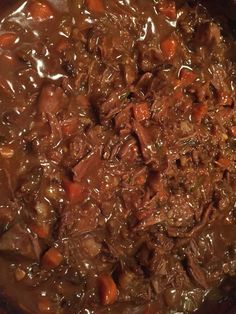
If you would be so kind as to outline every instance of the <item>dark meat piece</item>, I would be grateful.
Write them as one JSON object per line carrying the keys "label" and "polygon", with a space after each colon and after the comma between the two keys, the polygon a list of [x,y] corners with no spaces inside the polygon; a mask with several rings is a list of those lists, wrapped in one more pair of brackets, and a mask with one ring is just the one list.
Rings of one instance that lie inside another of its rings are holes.
{"label": "dark meat piece", "polygon": [[143,95],[145,95],[149,89],[150,88],[153,76],[152,73],[148,72],[144,74],[140,77],[140,78],[135,86],[135,87],[132,91],[136,93],[139,97],[143,98]]}
{"label": "dark meat piece", "polygon": [[101,123],[101,124],[105,124],[119,112],[121,111],[122,107],[122,102],[119,96],[124,94],[124,91],[115,91],[117,92],[112,92],[103,103],[98,106],[99,115]]}
{"label": "dark meat piece", "polygon": [[206,22],[208,23],[201,24],[198,29],[196,35],[196,42],[201,45],[203,46],[212,47],[212,45],[219,45],[221,41],[221,33],[220,29],[218,25],[212,22]]}
{"label": "dark meat piece", "polygon": [[124,73],[124,77],[125,81],[128,85],[130,85],[136,80],[137,74],[136,64],[133,62],[126,62],[128,63],[124,64],[122,69]]}
{"label": "dark meat piece", "polygon": [[186,238],[190,238],[192,237],[204,227],[210,220],[210,216],[212,212],[212,206],[210,205],[205,209],[204,209],[203,213],[202,213],[200,222],[195,225],[190,231],[184,231],[179,228],[168,226],[167,228],[167,232],[169,236],[173,237]]}
{"label": "dark meat piece", "polygon": [[120,147],[120,149],[118,153],[118,157],[122,160],[132,161],[136,160],[140,157],[139,150],[136,139],[132,138],[128,140]]}
{"label": "dark meat piece", "polygon": [[159,158],[158,158],[156,149],[150,134],[147,129],[144,128],[138,121],[134,120],[133,123],[133,129],[137,136],[139,141],[142,154],[147,164],[153,164],[156,168],[159,164]]}
{"label": "dark meat piece", "polygon": [[40,93],[38,101],[38,111],[41,113],[49,113],[54,114],[58,112],[63,108],[64,102],[64,97],[63,90],[59,87],[53,84],[48,84],[44,86],[43,87]]}
{"label": "dark meat piece", "polygon": [[19,188],[17,191],[17,195],[23,197],[26,203],[34,202],[36,197],[38,194],[40,188],[42,176],[43,176],[43,169],[40,167],[36,167],[32,169],[31,169],[26,173],[23,174],[18,180]]}
{"label": "dark meat piece", "polygon": [[140,221],[136,227],[135,226],[135,230],[143,230],[147,228],[157,224],[164,223],[166,219],[166,214],[161,211],[162,210],[154,209],[146,209],[148,210],[144,210],[137,213],[138,218]]}
{"label": "dark meat piece", "polygon": [[68,236],[68,235],[73,238],[74,237],[76,238],[78,235],[90,232],[95,229],[98,223],[98,216],[100,212],[98,208],[95,205],[91,204],[86,204],[82,207],[81,208],[78,204],[72,208],[68,209],[64,212],[62,214],[60,223],[59,228],[59,232],[60,236]]}
{"label": "dark meat piece", "polygon": [[189,253],[187,253],[187,269],[190,275],[195,282],[201,287],[205,289],[209,288],[208,287],[208,282],[207,284],[206,276],[203,270],[200,266],[195,263],[193,256]]}
{"label": "dark meat piece", "polygon": [[129,134],[131,130],[131,105],[128,105],[120,112],[115,116],[115,128],[119,131],[124,133],[125,129],[127,132],[127,134]]}
{"label": "dark meat piece", "polygon": [[[161,51],[156,48],[152,47],[153,48],[145,47],[144,45],[144,47],[140,45],[139,47],[141,51],[140,55],[140,68],[141,68],[143,72],[151,72],[155,70],[163,61],[163,57],[162,56]],[[146,77],[151,77],[151,74],[149,73],[145,73],[149,75],[145,76]]]}
{"label": "dark meat piece", "polygon": [[188,203],[188,198],[182,195],[178,195],[174,196],[170,196],[169,199],[169,203],[170,207],[168,208],[168,212],[167,214],[168,218],[168,222],[167,222],[169,226],[182,227],[187,227],[193,225],[195,216],[195,212],[194,205],[189,202]]}
{"label": "dark meat piece", "polygon": [[165,187],[164,184],[164,183],[161,179],[160,173],[156,171],[153,171],[149,173],[149,176],[147,182],[149,186],[153,193],[155,193],[160,200],[161,201],[162,201],[166,200],[167,196],[167,192]]}
{"label": "dark meat piece", "polygon": [[0,239],[0,251],[10,255],[10,256],[14,257],[22,257],[36,260],[38,259],[41,252],[41,250],[38,241],[35,239],[33,237],[27,230],[22,228],[19,224],[16,224],[3,234]]}
{"label": "dark meat piece", "polygon": [[14,219],[16,215],[14,212],[13,208],[12,208],[8,206],[1,206],[0,209],[0,232],[5,231],[9,226],[9,225]]}
{"label": "dark meat piece", "polygon": [[99,157],[99,153],[97,152],[93,152],[84,158],[73,168],[74,178],[77,181],[81,181],[81,180],[88,172],[91,168],[92,167],[96,165],[100,159]]}

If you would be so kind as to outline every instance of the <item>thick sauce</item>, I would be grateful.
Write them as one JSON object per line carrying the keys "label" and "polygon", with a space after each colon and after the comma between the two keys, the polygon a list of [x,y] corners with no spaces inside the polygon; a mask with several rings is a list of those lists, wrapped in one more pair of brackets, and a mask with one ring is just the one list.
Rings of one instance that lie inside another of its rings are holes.
{"label": "thick sauce", "polygon": [[0,40],[0,290],[3,297],[25,313],[35,314],[44,313],[60,314],[93,313],[191,313],[199,307],[206,297],[221,299],[218,287],[224,277],[236,275],[236,167],[236,126],[235,103],[236,72],[235,57],[236,46],[227,21],[223,16],[211,15],[211,10],[197,1],[149,0],[57,0],[47,1],[30,0],[17,2],[1,11]]}

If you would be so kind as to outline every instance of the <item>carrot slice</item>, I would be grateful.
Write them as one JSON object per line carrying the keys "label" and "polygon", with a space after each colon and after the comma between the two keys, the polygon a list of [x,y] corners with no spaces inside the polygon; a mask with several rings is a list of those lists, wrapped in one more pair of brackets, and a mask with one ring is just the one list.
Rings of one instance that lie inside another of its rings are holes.
{"label": "carrot slice", "polygon": [[87,195],[87,191],[85,187],[81,184],[76,182],[73,182],[67,179],[64,179],[63,182],[63,186],[66,192],[68,198],[70,202],[74,203],[83,202],[85,199]]}
{"label": "carrot slice", "polygon": [[162,41],[160,45],[161,50],[164,57],[164,58],[169,59],[173,58],[176,52],[177,44],[175,39],[171,37],[169,37]]}
{"label": "carrot slice", "polygon": [[231,127],[231,132],[234,137],[236,137],[236,126],[232,126],[234,127]]}
{"label": "carrot slice", "polygon": [[0,35],[0,48],[5,49],[12,47],[17,41],[18,37],[15,33],[5,33]]}
{"label": "carrot slice", "polygon": [[226,92],[220,91],[222,92],[218,92],[218,96],[219,100],[223,106],[231,106],[233,102],[233,99],[231,95]]}
{"label": "carrot slice", "polygon": [[15,274],[15,277],[16,281],[20,281],[24,279],[26,275],[25,271],[19,268],[16,268],[15,272],[14,276]]}
{"label": "carrot slice", "polygon": [[189,85],[195,81],[197,77],[197,75],[192,71],[188,69],[185,68],[181,69],[179,76],[182,84],[183,85]]}
{"label": "carrot slice", "polygon": [[34,20],[42,21],[50,19],[53,17],[53,12],[49,4],[42,1],[33,0],[29,3],[28,8],[28,10],[31,16]]}
{"label": "carrot slice", "polygon": [[182,98],[183,100],[184,95],[181,89],[177,88],[173,94],[173,98],[176,102],[181,100]]}
{"label": "carrot slice", "polygon": [[137,104],[133,106],[133,110],[134,116],[137,121],[142,121],[148,119],[149,119],[151,114],[150,113],[149,108],[147,103],[140,103],[138,104]]}
{"label": "carrot slice", "polygon": [[141,174],[134,179],[134,183],[137,185],[141,185],[140,186],[145,184],[146,180],[146,174],[144,173],[142,174]]}
{"label": "carrot slice", "polygon": [[57,43],[56,48],[57,52],[62,53],[68,49],[70,48],[70,44],[68,40],[64,38],[63,38]]}
{"label": "carrot slice", "polygon": [[197,123],[198,124],[200,124],[202,120],[205,116],[206,115],[208,110],[208,106],[205,104],[197,104],[199,105],[195,105],[192,112],[192,117],[193,121]]}
{"label": "carrot slice", "polygon": [[176,19],[177,16],[176,11],[175,1],[171,0],[163,0],[158,3],[157,8],[159,11],[161,13],[167,17],[167,18],[172,19]]}
{"label": "carrot slice", "polygon": [[107,275],[101,275],[98,279],[98,289],[100,301],[102,305],[107,305],[112,304],[117,300],[118,296],[118,291],[116,285],[111,276]]}
{"label": "carrot slice", "polygon": [[225,158],[219,158],[218,161],[215,162],[218,166],[224,169],[228,169],[230,167],[231,163],[231,161],[229,159]]}
{"label": "carrot slice", "polygon": [[78,122],[77,118],[73,117],[75,118],[71,118],[62,122],[62,127],[61,125],[62,133],[63,135],[68,136],[75,132],[78,124]]}
{"label": "carrot slice", "polygon": [[105,9],[104,5],[103,0],[86,0],[86,4],[89,10],[90,11],[96,13],[102,13],[106,10]]}
{"label": "carrot slice", "polygon": [[42,260],[42,265],[46,268],[53,269],[57,267],[61,264],[63,260],[63,256],[62,255],[57,249],[52,247],[43,255]]}
{"label": "carrot slice", "polygon": [[38,303],[38,308],[41,314],[42,313],[52,313],[52,305],[49,299],[45,298],[41,300]]}
{"label": "carrot slice", "polygon": [[44,239],[48,238],[49,234],[49,225],[44,224],[42,225],[33,224],[30,228],[32,232],[33,232],[39,236],[37,237]]}

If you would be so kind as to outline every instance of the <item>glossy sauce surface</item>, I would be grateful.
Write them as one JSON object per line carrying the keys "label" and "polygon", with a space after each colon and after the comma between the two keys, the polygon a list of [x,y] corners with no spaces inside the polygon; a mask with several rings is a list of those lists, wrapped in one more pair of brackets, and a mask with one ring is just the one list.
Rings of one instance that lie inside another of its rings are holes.
{"label": "glossy sauce surface", "polygon": [[235,86],[236,82],[235,41],[228,20],[213,13],[210,4],[206,7],[198,1],[146,0],[67,0],[48,1],[28,0],[6,6],[0,16],[0,269],[0,290],[3,297],[24,313],[72,313],[191,313],[199,307],[205,298],[219,300],[224,296],[218,287],[223,278],[236,275],[236,214],[235,209],[236,173],[235,169],[236,149]]}

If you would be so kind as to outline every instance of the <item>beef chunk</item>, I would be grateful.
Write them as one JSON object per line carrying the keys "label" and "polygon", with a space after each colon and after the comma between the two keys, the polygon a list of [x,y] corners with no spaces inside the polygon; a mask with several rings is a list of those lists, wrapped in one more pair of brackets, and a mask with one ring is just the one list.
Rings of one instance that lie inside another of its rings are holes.
{"label": "beef chunk", "polygon": [[194,281],[195,282],[201,287],[205,289],[209,288],[208,287],[206,276],[203,270],[194,260],[193,256],[189,253],[187,255],[187,269],[189,273],[189,274]]}
{"label": "beef chunk", "polygon": [[29,232],[18,224],[16,224],[13,226],[1,236],[0,241],[0,250],[2,253],[9,254],[9,256],[14,257],[22,257],[30,259],[37,260],[39,257],[40,252],[40,248],[39,244],[36,239],[33,238]]}
{"label": "beef chunk", "polygon": [[48,84],[43,87],[40,94],[38,101],[38,109],[40,113],[56,113],[63,107],[63,103],[64,99],[63,90],[59,87],[58,87],[53,84]]}
{"label": "beef chunk", "polygon": [[219,45],[221,41],[221,33],[220,29],[218,25],[212,22],[206,22],[208,23],[201,24],[198,29],[196,35],[196,41],[201,44],[199,45],[210,47],[212,47],[212,45]]}

